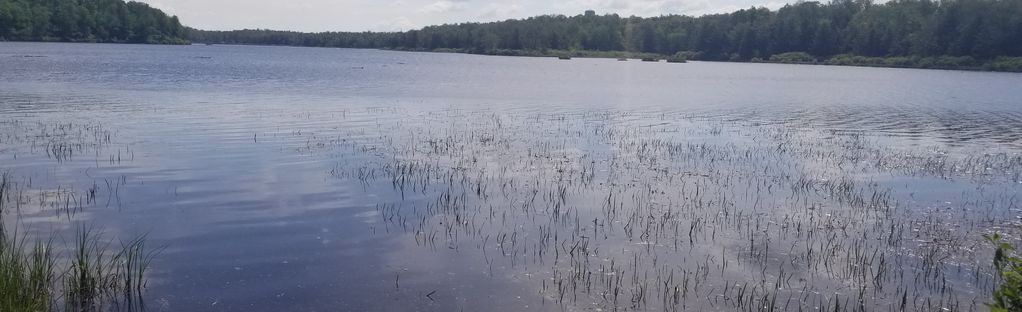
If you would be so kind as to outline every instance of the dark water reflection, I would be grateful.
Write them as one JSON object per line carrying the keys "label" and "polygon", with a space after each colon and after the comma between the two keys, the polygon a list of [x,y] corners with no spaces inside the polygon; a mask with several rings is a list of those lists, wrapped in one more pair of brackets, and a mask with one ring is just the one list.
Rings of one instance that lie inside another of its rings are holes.
{"label": "dark water reflection", "polygon": [[153,264],[147,305],[155,310],[195,311],[364,310],[531,310],[650,309],[756,310],[769,305],[788,310],[835,305],[897,311],[906,297],[908,310],[981,310],[992,285],[980,234],[999,229],[1013,234],[1019,211],[1022,74],[726,63],[656,64],[608,60],[516,58],[358,50],[227,46],[162,47],[121,45],[0,43],[0,168],[32,182],[31,192],[80,192],[97,185],[98,200],[69,217],[54,212],[55,195],[28,201],[21,219],[36,233],[67,229],[75,222],[97,224],[115,238],[147,233],[152,245],[167,246]]}

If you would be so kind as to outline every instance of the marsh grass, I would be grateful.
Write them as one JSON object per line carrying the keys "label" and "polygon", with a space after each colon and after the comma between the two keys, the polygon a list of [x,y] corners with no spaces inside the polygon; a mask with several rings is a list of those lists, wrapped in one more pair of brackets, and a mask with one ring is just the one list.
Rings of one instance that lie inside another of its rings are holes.
{"label": "marsh grass", "polygon": [[49,311],[53,309],[54,295],[52,289],[56,262],[49,243],[35,243],[31,249],[26,249],[25,241],[13,236],[9,237],[4,229],[0,228],[0,311]]}
{"label": "marsh grass", "polygon": [[[308,146],[333,146],[365,161],[339,163],[330,171],[336,178],[356,180],[367,191],[393,188],[395,201],[375,205],[386,231],[403,231],[418,245],[434,251],[478,249],[489,272],[507,270],[543,277],[535,281],[539,294],[561,305],[609,310],[864,311],[979,311],[995,284],[992,271],[976,253],[978,232],[1003,223],[1007,208],[1015,207],[1014,188],[1022,171],[1022,157],[1011,153],[966,154],[899,148],[880,142],[877,136],[796,130],[786,126],[755,126],[709,118],[644,115],[640,113],[533,114],[480,114],[453,112],[401,121],[415,137],[346,135]],[[909,177],[912,181],[981,186],[981,192],[963,190],[957,212],[944,207],[920,207],[911,194],[918,186],[883,181],[886,175]],[[665,121],[658,128],[618,123],[621,119]],[[391,133],[395,126],[380,127]]]}
{"label": "marsh grass", "polygon": [[[1022,158],[1015,150],[983,152],[894,146],[864,131],[811,130],[815,125],[790,122],[774,125],[678,114],[607,111],[579,113],[539,112],[524,113],[445,111],[413,115],[399,109],[371,107],[363,112],[347,110],[340,116],[373,119],[375,125],[323,129],[291,128],[253,135],[253,144],[280,144],[282,152],[319,153],[340,159],[329,173],[386,199],[375,204],[380,220],[369,231],[401,234],[421,248],[455,257],[479,257],[490,276],[526,274],[540,297],[564,306],[607,310],[852,311],[981,311],[999,282],[976,243],[980,233],[1014,219],[1017,186],[1022,180]],[[48,294],[51,310],[141,310],[145,270],[153,256],[141,239],[121,243],[119,252],[94,229],[78,227],[68,253],[52,253],[48,244],[39,254],[53,262]],[[15,185],[16,203],[37,198],[40,209],[60,212],[70,218],[96,203],[98,183],[81,196],[72,187],[22,196],[23,185],[9,184],[5,175],[4,185]],[[962,195],[912,195],[929,185],[954,186]],[[116,184],[106,180],[107,206],[126,182],[123,176]],[[20,260],[31,264],[33,248],[22,245]],[[397,273],[393,287],[405,290],[406,274]],[[302,119],[337,117],[302,112]],[[17,271],[31,277],[28,265]]]}
{"label": "marsh grass", "polygon": [[60,257],[54,253],[52,241],[33,243],[29,249],[25,239],[7,235],[7,230],[0,234],[0,311],[144,311],[143,293],[146,286],[145,273],[156,252],[145,248],[145,236],[122,244],[120,251],[109,254],[109,244],[105,243],[100,233],[83,226],[76,230],[74,244],[70,257]]}
{"label": "marsh grass", "polygon": [[145,276],[147,268],[160,249],[146,249],[144,235],[129,241],[121,242],[119,251],[113,247],[101,232],[90,226],[79,225],[75,227],[72,241],[63,246],[67,254],[55,252],[54,238],[58,236],[55,232],[50,238],[32,243],[26,236],[19,236],[18,228],[8,229],[7,224],[20,224],[19,214],[14,214],[16,218],[7,222],[5,208],[10,203],[11,175],[6,172],[0,175],[0,311],[140,311],[145,309],[142,295],[146,286]]}

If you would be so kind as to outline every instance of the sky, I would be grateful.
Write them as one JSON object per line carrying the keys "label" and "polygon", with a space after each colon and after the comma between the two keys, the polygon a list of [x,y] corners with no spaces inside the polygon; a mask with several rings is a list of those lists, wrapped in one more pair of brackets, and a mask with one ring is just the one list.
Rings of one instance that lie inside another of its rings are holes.
{"label": "sky", "polygon": [[699,15],[728,12],[754,6],[776,9],[784,5],[784,0],[557,0],[377,0],[135,0],[147,3],[169,14],[178,16],[184,25],[207,30],[258,29],[291,30],[309,32],[332,31],[400,31],[447,23],[474,22],[487,22],[549,14],[579,15],[590,8],[599,14],[616,13],[622,16],[654,16],[670,14]]}

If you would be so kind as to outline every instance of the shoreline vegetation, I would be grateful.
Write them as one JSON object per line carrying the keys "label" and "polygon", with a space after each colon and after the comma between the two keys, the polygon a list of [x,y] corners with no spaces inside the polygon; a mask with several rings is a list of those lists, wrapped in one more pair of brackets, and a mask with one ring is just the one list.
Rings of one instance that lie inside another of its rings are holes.
{"label": "shoreline vegetation", "polygon": [[668,56],[655,53],[649,53],[622,51],[603,51],[581,50],[515,50],[505,49],[479,52],[463,49],[458,49],[440,48],[431,50],[413,49],[384,49],[383,50],[409,52],[451,53],[496,56],[529,57],[582,58],[597,58],[635,60],[644,59],[652,59],[663,60],[668,59]]}
{"label": "shoreline vegetation", "polygon": [[638,60],[642,59],[663,60],[674,63],[684,63],[690,60],[716,62],[818,65],[870,67],[924,69],[985,71],[1006,72],[1022,72],[1022,57],[999,57],[989,60],[978,60],[969,56],[956,57],[952,56],[926,57],[915,56],[907,57],[870,57],[848,54],[837,55],[829,58],[819,58],[804,52],[789,52],[772,56],[766,59],[755,58],[750,60],[704,60],[699,58],[698,53],[686,52],[680,52],[674,55],[621,51],[573,51],[551,50],[546,51],[512,50],[500,50],[479,52],[467,50],[440,48],[433,50],[393,49],[383,49],[393,51],[444,53],[455,53],[496,56],[533,57],[601,58],[624,60]]}
{"label": "shoreline vegetation", "polygon": [[[146,274],[151,262],[161,249],[148,249],[144,235],[116,245],[106,239],[104,233],[95,227],[72,220],[73,213],[83,207],[77,202],[57,215],[65,215],[74,232],[69,239],[55,232],[45,233],[48,237],[29,237],[19,227],[22,223],[22,208],[30,182],[16,181],[10,172],[2,172],[0,176],[0,311],[145,311],[143,296],[147,283]],[[87,201],[94,202],[93,197],[89,196]],[[64,244],[55,244],[58,239]]]}
{"label": "shoreline vegetation", "polygon": [[[691,60],[714,61],[1022,72],[1022,2],[999,0],[948,1],[904,0],[875,5],[871,1],[843,0],[822,4],[818,2],[799,2],[774,11],[762,8],[695,17],[673,15],[647,18],[597,15],[592,10],[577,16],[546,16],[499,22],[433,26],[405,32],[383,33],[304,33],[263,30],[205,31],[185,28],[178,20],[142,3],[117,0],[0,0],[0,41],[28,41],[167,44],[187,44],[191,42],[378,49],[533,57],[634,59],[675,62]],[[141,310],[146,271],[156,254],[145,246],[144,236],[114,246],[98,230],[74,222],[74,234],[67,246],[53,244],[59,234],[54,233],[38,242],[19,235],[19,230],[5,225],[19,223],[20,198],[11,198],[18,186],[7,172],[0,174],[0,311],[99,311],[114,305],[125,310]],[[994,311],[1017,311],[1022,302],[1022,262],[1014,248],[993,235],[987,239],[997,247],[994,265],[1002,282],[994,292]],[[16,219],[4,221],[12,213]]]}
{"label": "shoreline vegetation", "polygon": [[848,54],[837,55],[829,58],[818,58],[803,52],[790,52],[772,56],[768,59],[754,59],[749,62],[818,65],[850,66],[871,67],[927,69],[958,70],[987,71],[1012,72],[1022,72],[1022,57],[999,57],[988,60],[978,60],[969,56],[949,56],[923,57],[919,56],[899,57],[870,57]]}
{"label": "shoreline vegetation", "polygon": [[329,32],[309,33],[255,29],[216,31],[189,29],[188,38],[194,42],[218,44],[242,44],[383,49],[390,50],[454,52],[491,55],[535,56],[565,56],[563,51],[577,51],[565,57],[605,56],[612,59],[625,53],[658,55],[662,59],[682,52],[687,60],[842,65],[1022,72],[1022,2],[1011,0],[981,0],[959,1],[906,0],[878,3],[868,0],[834,0],[829,2],[799,1],[775,10],[755,6],[729,13],[698,16],[666,15],[651,17],[625,17],[614,14],[600,15],[591,10],[575,16],[547,15],[493,22],[447,24],[400,32]]}
{"label": "shoreline vegetation", "polygon": [[754,7],[729,13],[698,16],[666,15],[654,17],[623,17],[616,14],[599,15],[591,10],[575,16],[551,15],[484,23],[447,24],[400,32],[328,32],[310,33],[256,29],[224,31],[206,31],[183,26],[178,19],[143,3],[118,0],[77,1],[73,0],[0,0],[0,40],[117,43],[182,44],[192,43],[354,48],[428,52],[452,52],[487,55],[573,58],[600,57],[604,58],[684,61],[689,60],[968,70],[1022,72],[1022,8],[1022,2],[1011,0],[983,0],[961,1],[906,0],[875,3],[870,0],[834,0],[826,3],[799,1],[775,10]]}

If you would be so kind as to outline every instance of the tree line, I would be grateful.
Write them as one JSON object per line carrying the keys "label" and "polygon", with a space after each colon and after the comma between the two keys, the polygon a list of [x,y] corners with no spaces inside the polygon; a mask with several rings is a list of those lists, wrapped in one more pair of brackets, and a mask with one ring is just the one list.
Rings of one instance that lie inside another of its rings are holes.
{"label": "tree line", "polygon": [[715,14],[698,17],[671,15],[655,17],[622,17],[615,14],[598,15],[591,10],[576,16],[550,15],[498,22],[449,24],[402,32],[383,33],[367,32],[337,32],[305,33],[263,30],[209,31],[191,30],[189,38],[197,42],[420,50],[454,50],[473,53],[499,54],[503,51],[542,51],[555,50],[624,51],[668,55],[683,52],[696,59],[745,61],[763,59],[789,52],[802,52],[815,57],[826,58],[841,55],[853,55],[865,57],[927,57],[950,56],[984,60],[1002,56],[1022,56],[1022,0],[894,0],[884,3],[875,3],[869,0],[835,0],[828,3],[802,2],[787,5],[777,10],[755,7],[724,14]]}
{"label": "tree line", "polygon": [[448,24],[401,32],[332,32],[310,33],[264,30],[207,31],[183,27],[177,18],[142,3],[119,0],[0,0],[0,40],[78,41],[140,43],[185,43],[189,41],[211,43],[390,49],[422,51],[446,51],[506,55],[662,55],[675,55],[700,60],[759,61],[940,68],[982,67],[986,69],[1022,71],[1022,0],[894,0],[877,4],[870,0],[833,0],[827,3],[800,1],[775,10],[754,7],[729,13],[699,16],[667,15],[655,17],[624,17],[614,14],[598,15],[593,10],[575,16],[549,15],[487,23]]}
{"label": "tree line", "polygon": [[161,43],[180,44],[187,43],[187,29],[183,27],[176,16],[170,16],[159,10],[139,2],[125,2],[121,0],[0,0],[0,40],[33,41],[111,42],[118,43]]}

